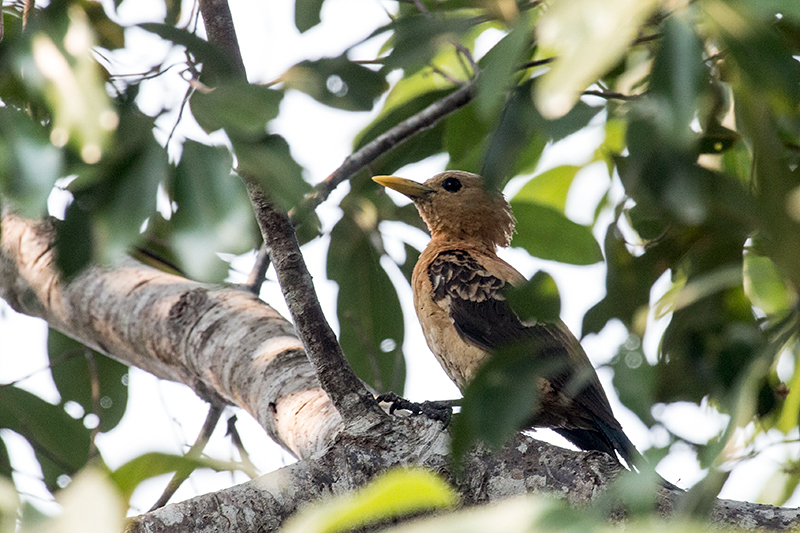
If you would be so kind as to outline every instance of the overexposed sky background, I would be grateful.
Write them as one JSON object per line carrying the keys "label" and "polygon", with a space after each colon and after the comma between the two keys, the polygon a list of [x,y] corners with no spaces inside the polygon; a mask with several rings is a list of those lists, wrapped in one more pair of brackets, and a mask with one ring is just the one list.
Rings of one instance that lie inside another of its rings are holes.
{"label": "overexposed sky background", "polygon": [[[250,82],[270,82],[300,60],[338,55],[388,21],[387,11],[396,9],[396,2],[373,0],[326,0],[320,25],[300,36],[293,24],[294,2],[229,0]],[[97,444],[111,469],[148,451],[184,452],[197,436],[207,411],[206,405],[184,386],[162,381],[138,369],[131,370],[129,384],[129,408],[121,424],[109,433],[98,436]],[[281,116],[268,127],[286,138],[297,161],[304,166],[308,181],[317,183],[336,169],[351,151],[353,137],[378,113],[341,112],[324,106],[305,95],[291,90],[282,103]],[[46,326],[42,321],[16,314],[0,300],[0,384],[30,376],[19,385],[55,403],[60,399],[46,369]],[[501,255],[528,277],[542,267],[555,277],[561,290],[563,319],[578,334],[584,312],[604,296],[605,266],[573,267],[531,259],[523,250],[504,250]],[[447,378],[425,344],[412,307],[410,289],[394,265],[384,265],[398,285],[407,325],[405,351],[408,363],[406,396],[414,400],[457,398],[458,389]],[[721,497],[755,501],[789,448],[773,445],[766,453],[737,467],[723,490]],[[694,442],[705,442],[723,429],[726,419],[710,409],[679,403],[656,413],[671,430]],[[143,110],[154,115],[163,108],[176,109],[160,118],[158,140],[164,143],[177,117],[177,110],[186,88],[175,69],[143,86],[140,94]],[[183,56],[143,30],[132,29],[127,32],[128,50],[111,55],[113,68],[118,73],[142,72],[158,57],[167,55],[179,63]],[[32,451],[23,440],[6,429],[0,432],[14,454],[17,484],[36,506],[48,512],[57,508],[47,497]],[[237,425],[252,460],[265,473],[294,460],[271,441],[248,414],[229,407],[222,419],[236,412],[239,421]],[[579,174],[568,197],[567,214],[577,222],[590,223],[593,207],[609,181],[604,165],[592,165]],[[603,137],[600,124],[547,149],[536,173],[561,164],[585,164]],[[306,245],[303,250],[327,318],[336,325],[336,284],[326,279],[325,266],[328,239],[325,235]],[[597,370],[612,402],[615,413],[633,442],[642,450],[664,441],[666,435],[650,431],[618,401],[611,385],[611,373],[606,367]],[[678,444],[658,468],[664,477],[685,487],[703,476],[690,447]],[[242,473],[214,473],[197,471],[173,498],[173,502],[247,480]],[[582,343],[596,367],[608,362],[626,335],[621,324],[611,324],[600,334],[587,337]],[[158,0],[125,0],[118,11],[124,22],[158,21],[163,15],[163,3]],[[396,224],[384,225],[388,253],[403,256],[400,235],[422,247],[427,240],[425,233]],[[159,496],[170,476],[162,476],[144,483],[134,495],[132,513],[145,512]],[[448,160],[441,155],[401,170],[398,174],[421,182],[442,169]],[[205,452],[221,459],[239,458],[220,423]],[[339,219],[338,202],[349,189],[344,183],[319,210],[325,232]],[[272,271],[261,295],[274,308],[289,316]],[[171,145],[173,155],[183,136],[201,140],[208,138],[190,119],[183,120]],[[354,49],[350,59],[373,59],[383,43],[381,36]],[[235,260],[231,281],[243,281],[252,263],[252,255]],[[488,32],[478,44],[478,56],[499,38],[499,32]],[[644,340],[649,357],[655,358],[658,327]],[[669,287],[668,279],[660,280],[654,299]],[[510,183],[506,194],[513,194],[522,184],[519,179]],[[398,203],[408,200],[389,192]],[[759,444],[765,447],[770,439],[764,437]],[[800,503],[796,496],[789,504]]]}

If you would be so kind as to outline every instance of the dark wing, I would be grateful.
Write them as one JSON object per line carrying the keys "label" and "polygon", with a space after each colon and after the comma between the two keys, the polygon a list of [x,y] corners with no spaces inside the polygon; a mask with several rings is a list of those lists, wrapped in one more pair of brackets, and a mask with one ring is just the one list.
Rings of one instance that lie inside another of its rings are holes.
{"label": "dark wing", "polygon": [[[627,462],[638,458],[638,453],[622,431],[620,424],[615,418],[595,371],[577,340],[562,323],[534,324],[523,324],[503,297],[502,292],[505,282],[489,272],[468,253],[460,250],[443,251],[430,265],[428,272],[433,290],[433,299],[445,305],[456,330],[463,340],[488,351],[524,342],[531,347],[533,357],[540,358],[549,372],[544,377],[556,392],[568,399],[565,424],[552,427],[580,448],[605,452],[613,456],[615,448]],[[545,413],[549,407],[564,411],[563,405],[549,406],[543,402],[541,409]]]}

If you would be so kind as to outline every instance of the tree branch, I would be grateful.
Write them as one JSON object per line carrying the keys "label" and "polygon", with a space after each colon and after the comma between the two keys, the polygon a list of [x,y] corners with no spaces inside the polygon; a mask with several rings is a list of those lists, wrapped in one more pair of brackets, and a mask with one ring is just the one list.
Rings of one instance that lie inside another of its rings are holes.
{"label": "tree branch", "polygon": [[0,219],[0,295],[18,312],[45,319],[54,328],[96,350],[162,378],[186,384],[205,399],[239,406],[254,416],[272,438],[297,457],[307,457],[326,448],[335,434],[341,429],[341,420],[317,380],[291,324],[270,307],[247,291],[197,283],[132,262],[113,270],[92,267],[68,282],[62,279],[55,266],[53,226],[47,222],[33,223],[11,214]]}
{"label": "tree branch", "polygon": [[[280,285],[299,335],[309,359],[322,386],[345,421],[349,423],[366,423],[368,427],[381,422],[385,416],[370,393],[349,366],[334,334],[323,314],[301,253],[294,230],[287,216],[275,207],[267,193],[257,184],[257,180],[244,176],[266,249],[278,275]],[[244,69],[227,0],[201,0],[200,7],[208,32],[208,40],[225,50],[244,76]],[[260,282],[254,279],[253,289]]]}
{"label": "tree branch", "polygon": [[[565,499],[573,506],[582,507],[597,501],[606,486],[617,478],[620,466],[612,459],[603,453],[570,451],[520,434],[509,444],[496,453],[481,451],[470,454],[457,477],[449,470],[448,443],[440,426],[424,418],[404,419],[408,428],[402,439],[395,438],[399,433],[384,433],[389,440],[380,447],[375,440],[365,441],[342,434],[335,445],[322,456],[294,464],[255,480],[208,495],[200,496],[133,519],[128,532],[183,532],[231,530],[248,532],[277,530],[298,508],[331,495],[343,494],[359,488],[377,474],[397,464],[422,466],[444,475],[458,491],[463,505],[470,506],[498,502],[520,494],[543,495]],[[756,504],[718,500],[709,519],[714,524],[775,531],[791,530],[800,525],[800,511]],[[656,501],[658,510],[663,517],[672,514],[680,494],[661,488]]]}
{"label": "tree branch", "polygon": [[364,423],[368,428],[385,420],[385,414],[375,401],[373,396],[355,374],[347,362],[339,344],[323,313],[315,292],[311,278],[300,251],[296,235],[287,215],[282,212],[273,204],[254,180],[247,179],[247,186],[260,228],[293,320],[299,336],[302,340],[307,355],[323,388],[327,393],[346,423]]}
{"label": "tree branch", "polygon": [[229,6],[227,0],[199,0],[200,11],[206,28],[208,41],[213,43],[223,50],[234,66],[234,72],[242,78],[246,80],[246,70],[244,66],[238,41]]}
{"label": "tree branch", "polygon": [[346,158],[342,165],[324,180],[315,186],[315,190],[306,197],[303,204],[303,212],[313,210],[328,198],[330,194],[339,184],[348,179],[384,153],[403,142],[415,134],[432,127],[444,117],[469,103],[475,95],[474,79],[449,95],[435,102],[416,114],[401,122],[380,135]]}

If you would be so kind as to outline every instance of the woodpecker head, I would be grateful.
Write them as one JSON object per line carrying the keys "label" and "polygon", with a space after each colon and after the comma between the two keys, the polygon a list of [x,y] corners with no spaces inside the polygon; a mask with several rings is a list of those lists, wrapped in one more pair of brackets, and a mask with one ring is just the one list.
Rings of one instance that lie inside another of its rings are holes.
{"label": "woodpecker head", "polygon": [[462,171],[447,171],[436,175],[422,184],[402,178],[390,176],[380,176],[372,178],[377,183],[400,192],[412,200],[429,229],[433,239],[442,238],[453,240],[477,241],[490,246],[508,246],[514,231],[515,221],[508,203],[501,192],[486,187],[482,176]]}

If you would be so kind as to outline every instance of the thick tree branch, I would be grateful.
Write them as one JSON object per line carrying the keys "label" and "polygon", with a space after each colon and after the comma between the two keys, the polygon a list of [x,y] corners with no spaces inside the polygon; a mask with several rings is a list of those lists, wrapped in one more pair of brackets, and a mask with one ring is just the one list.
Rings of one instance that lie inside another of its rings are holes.
{"label": "thick tree branch", "polygon": [[[597,500],[606,485],[616,479],[620,466],[605,454],[569,451],[522,434],[496,454],[478,452],[470,455],[457,477],[449,469],[447,441],[439,425],[423,418],[411,418],[397,424],[394,431],[384,433],[383,440],[355,438],[344,433],[323,456],[300,462],[247,483],[208,495],[200,496],[136,518],[130,523],[129,531],[143,532],[268,531],[277,530],[290,515],[302,506],[332,495],[347,493],[360,487],[378,473],[398,464],[424,466],[447,477],[460,494],[462,504],[468,506],[501,501],[515,495],[528,494],[564,498],[572,505],[583,506]],[[713,524],[777,531],[791,530],[800,525],[800,511],[719,499],[709,518]],[[680,495],[661,488],[656,502],[660,515],[670,515]],[[405,424],[406,430],[395,431]]]}
{"label": "thick tree branch", "polygon": [[[423,465],[449,476],[447,434],[440,423],[421,417],[390,419],[369,433],[352,426],[342,431],[341,419],[320,387],[289,323],[246,291],[210,287],[134,264],[109,271],[93,267],[67,283],[54,270],[52,225],[32,222],[7,214],[0,223],[0,296],[20,312],[44,318],[61,331],[97,349],[163,377],[186,383],[201,395],[221,398],[251,412],[273,437],[301,458],[316,457],[244,484],[168,506],[135,519],[131,526],[136,531],[274,531],[299,505],[359,487],[376,474],[394,465]],[[496,501],[515,494],[542,492],[566,498],[575,505],[592,501],[617,470],[614,462],[604,454],[568,451],[521,435],[497,455],[481,453],[470,456],[460,477],[451,479],[467,505]],[[800,525],[799,511],[745,503],[718,501],[711,518],[714,522],[784,531]],[[661,510],[667,514],[674,505],[675,494],[661,489]]]}
{"label": "thick tree branch", "polygon": [[370,427],[384,421],[386,416],[374,400],[373,396],[357,377],[347,362],[339,344],[322,311],[309,273],[304,262],[294,230],[287,216],[276,207],[253,180],[247,180],[248,190],[264,240],[277,274],[278,280],[299,335],[303,342],[308,358],[315,369],[320,382],[346,423],[360,423]]}
{"label": "thick tree branch", "polygon": [[0,294],[16,311],[45,319],[54,328],[101,352],[160,377],[186,384],[206,399],[237,405],[252,414],[274,440],[301,459],[324,450],[341,426],[341,420],[317,380],[291,324],[270,307],[247,291],[200,284],[132,262],[113,271],[92,267],[68,283],[62,279],[55,267],[52,225],[46,222],[34,223],[13,215],[5,215],[0,222]]}

